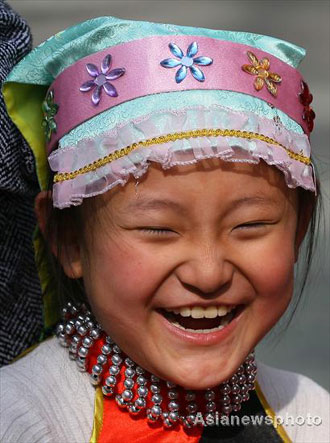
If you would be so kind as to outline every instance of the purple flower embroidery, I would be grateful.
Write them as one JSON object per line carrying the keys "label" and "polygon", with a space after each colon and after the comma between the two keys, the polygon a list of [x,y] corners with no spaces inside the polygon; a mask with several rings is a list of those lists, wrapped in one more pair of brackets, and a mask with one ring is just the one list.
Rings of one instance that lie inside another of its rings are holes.
{"label": "purple flower embroidery", "polygon": [[170,68],[179,67],[176,73],[175,79],[177,83],[181,83],[186,77],[189,69],[194,78],[200,82],[204,82],[205,78],[204,73],[196,65],[203,66],[207,66],[213,64],[213,59],[204,56],[194,57],[198,51],[198,46],[197,42],[192,42],[189,46],[185,56],[181,49],[174,43],[170,43],[169,46],[171,52],[178,59],[171,58],[165,59],[160,62],[161,66],[166,68]]}
{"label": "purple flower embroidery", "polygon": [[87,81],[81,85],[80,90],[82,92],[87,92],[94,89],[92,96],[92,102],[96,107],[99,103],[101,98],[102,87],[106,94],[112,97],[117,97],[118,93],[115,87],[109,82],[117,79],[125,74],[125,68],[118,68],[114,69],[109,72],[112,62],[112,58],[110,54],[107,54],[104,58],[101,65],[101,73],[95,64],[90,63],[86,64],[86,68],[88,73],[94,78]]}

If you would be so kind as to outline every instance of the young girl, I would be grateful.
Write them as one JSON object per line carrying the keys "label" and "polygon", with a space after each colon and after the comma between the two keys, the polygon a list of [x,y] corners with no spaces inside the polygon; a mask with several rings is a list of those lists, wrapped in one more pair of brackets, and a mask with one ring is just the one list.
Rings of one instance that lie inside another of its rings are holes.
{"label": "young girl", "polygon": [[253,349],[284,314],[292,298],[294,267],[304,235],[315,216],[318,186],[310,156],[309,136],[314,120],[309,89],[296,68],[304,55],[303,49],[289,43],[261,35],[156,24],[101,17],[77,25],[52,37],[29,54],[11,73],[2,88],[8,112],[34,151],[41,191],[35,202],[40,231],[36,232],[35,243],[45,306],[45,328],[54,328],[62,311],[62,320],[56,327],[56,338],[49,339],[1,373],[3,406],[1,433],[3,442],[193,442],[202,441],[253,442],[275,441],[328,442],[329,395],[312,381],[301,375],[274,369],[255,362]]}

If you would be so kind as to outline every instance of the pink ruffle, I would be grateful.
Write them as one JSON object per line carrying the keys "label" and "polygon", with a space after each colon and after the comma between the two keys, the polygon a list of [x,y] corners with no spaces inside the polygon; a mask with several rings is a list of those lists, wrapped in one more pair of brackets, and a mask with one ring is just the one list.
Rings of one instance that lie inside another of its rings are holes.
{"label": "pink ruffle", "polygon": [[[165,170],[177,165],[193,164],[203,159],[216,158],[226,161],[236,162],[257,163],[262,159],[269,165],[274,165],[283,172],[288,187],[293,188],[300,186],[308,190],[315,191],[313,167],[291,158],[285,150],[279,146],[262,141],[235,137],[204,137],[194,138],[139,148],[122,158],[116,160],[94,171],[79,175],[73,179],[54,184],[53,191],[54,206],[60,208],[81,204],[84,198],[90,197],[103,193],[117,185],[125,185],[131,175],[138,178],[145,174],[151,162],[159,163]],[[200,129],[233,129],[258,133],[272,138],[294,152],[310,157],[310,147],[308,137],[304,134],[298,134],[287,130],[284,126],[252,113],[237,112],[220,106],[213,106],[208,108],[198,107],[186,108],[180,111],[164,111],[150,115],[117,127],[108,133],[98,137],[82,140],[77,145],[59,149],[50,155],[49,162],[52,170],[58,172],[70,172],[76,170],[117,150],[136,142],[171,133]]]}

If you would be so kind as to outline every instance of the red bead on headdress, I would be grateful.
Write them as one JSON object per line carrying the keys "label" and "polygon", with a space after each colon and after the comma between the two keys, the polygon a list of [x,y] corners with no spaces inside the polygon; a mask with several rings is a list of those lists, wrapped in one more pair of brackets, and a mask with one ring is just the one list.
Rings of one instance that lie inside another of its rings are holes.
{"label": "red bead on headdress", "polygon": [[303,118],[306,121],[309,131],[312,132],[314,125],[315,113],[311,106],[310,105],[313,99],[313,95],[310,93],[309,88],[306,82],[302,81],[301,84],[302,92],[299,94],[300,102],[304,105]]}

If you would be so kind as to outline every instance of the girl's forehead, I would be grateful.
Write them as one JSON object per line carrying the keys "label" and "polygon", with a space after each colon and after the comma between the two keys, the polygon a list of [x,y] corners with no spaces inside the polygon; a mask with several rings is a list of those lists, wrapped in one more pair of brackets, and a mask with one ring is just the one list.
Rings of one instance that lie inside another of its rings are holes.
{"label": "girl's forehead", "polygon": [[114,209],[125,212],[152,209],[175,209],[175,202],[183,208],[196,205],[198,201],[204,202],[206,206],[214,204],[223,206],[237,200],[250,199],[256,201],[267,201],[275,203],[287,198],[295,191],[288,189],[283,176],[277,169],[262,162],[258,164],[234,163],[225,162],[218,159],[200,161],[195,164],[174,167],[168,170],[164,170],[157,164],[150,165],[148,172],[139,181],[131,180],[123,187],[116,188],[101,196],[102,201],[109,202]]}

